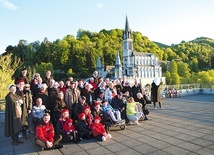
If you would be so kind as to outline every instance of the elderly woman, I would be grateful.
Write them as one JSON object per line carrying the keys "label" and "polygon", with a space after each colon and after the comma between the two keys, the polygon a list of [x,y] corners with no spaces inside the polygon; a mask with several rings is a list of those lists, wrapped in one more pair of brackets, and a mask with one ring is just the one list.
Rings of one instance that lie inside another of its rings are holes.
{"label": "elderly woman", "polygon": [[131,126],[132,122],[134,122],[138,125],[140,125],[138,121],[143,117],[144,117],[144,115],[141,109],[141,108],[138,107],[142,105],[138,102],[135,102],[133,97],[130,97],[128,100],[128,102],[126,106],[126,111],[127,117],[130,123]]}
{"label": "elderly woman", "polygon": [[22,141],[20,141],[18,137],[19,136],[19,132],[22,130],[21,115],[22,115],[21,106],[23,103],[23,102],[20,98],[15,92],[16,92],[16,85],[9,85],[8,90],[9,88],[9,93],[7,94],[5,98],[6,102],[5,113],[5,129],[4,133],[5,137],[11,137],[12,139],[12,144],[14,145],[18,145],[24,142]]}

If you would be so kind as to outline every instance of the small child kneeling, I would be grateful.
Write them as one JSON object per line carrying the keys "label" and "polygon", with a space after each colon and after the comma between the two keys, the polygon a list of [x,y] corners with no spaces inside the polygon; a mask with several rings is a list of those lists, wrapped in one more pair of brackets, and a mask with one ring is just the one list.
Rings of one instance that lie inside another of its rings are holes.
{"label": "small child kneeling", "polygon": [[94,119],[94,123],[92,125],[92,133],[94,137],[95,138],[100,141],[104,141],[111,138],[112,136],[106,132],[105,128],[104,128],[103,124],[100,123],[101,119],[99,116],[95,116]]}

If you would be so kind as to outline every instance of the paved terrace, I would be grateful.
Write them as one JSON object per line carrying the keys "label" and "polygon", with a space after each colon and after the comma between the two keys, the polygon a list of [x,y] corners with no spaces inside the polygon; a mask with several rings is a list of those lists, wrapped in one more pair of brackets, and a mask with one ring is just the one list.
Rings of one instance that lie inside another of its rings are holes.
{"label": "paved terrace", "polygon": [[113,138],[111,140],[104,142],[99,142],[95,140],[84,140],[78,144],[70,143],[65,143],[63,149],[46,151],[40,151],[39,149],[34,143],[33,135],[30,135],[30,140],[23,140],[25,143],[18,146],[11,145],[10,138],[3,137],[3,132],[4,126],[0,123],[0,154],[17,155],[15,154],[48,155],[55,155],[70,154],[85,155],[89,154],[94,155],[112,154],[123,155],[137,155],[141,154],[152,155],[186,155],[184,154],[193,155],[214,155],[214,95],[195,95],[193,96],[188,96],[177,98],[168,98],[163,100],[163,104],[166,110],[153,110],[152,105],[147,105],[150,109],[149,121],[141,121],[139,126],[134,125],[128,126],[124,131],[117,128],[112,129],[111,133]]}

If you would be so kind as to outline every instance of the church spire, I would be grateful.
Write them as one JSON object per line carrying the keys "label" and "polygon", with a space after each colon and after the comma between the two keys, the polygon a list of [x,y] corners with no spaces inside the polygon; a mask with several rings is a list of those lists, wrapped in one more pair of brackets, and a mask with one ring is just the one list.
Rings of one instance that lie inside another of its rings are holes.
{"label": "church spire", "polygon": [[102,64],[101,63],[100,56],[98,56],[97,62],[97,66],[95,67],[99,70],[100,69],[102,69]]}
{"label": "church spire", "polygon": [[123,37],[124,40],[129,39],[131,39],[132,32],[129,26],[128,18],[126,14],[125,28],[124,33],[124,39]]}
{"label": "church spire", "polygon": [[119,55],[119,50],[117,53],[115,64],[116,68],[117,67],[121,66],[120,56]]}

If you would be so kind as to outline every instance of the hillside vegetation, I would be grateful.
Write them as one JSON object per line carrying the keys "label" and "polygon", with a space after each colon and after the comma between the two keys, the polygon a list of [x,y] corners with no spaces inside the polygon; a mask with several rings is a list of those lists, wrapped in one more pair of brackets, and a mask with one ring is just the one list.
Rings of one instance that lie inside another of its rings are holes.
{"label": "hillside vegetation", "polygon": [[[44,38],[43,42],[37,41],[30,43],[25,40],[20,40],[18,44],[14,46],[10,45],[6,48],[6,52],[1,56],[4,56],[10,53],[19,58],[23,63],[22,67],[24,66],[35,72],[43,69],[42,76],[44,76],[45,69],[48,65],[54,71],[56,80],[72,75],[75,78],[85,78],[91,75],[91,74],[95,69],[98,56],[100,56],[103,65],[114,65],[115,63],[116,54],[119,50],[121,57],[122,53],[123,29],[118,29],[106,30],[104,29],[99,32],[92,32],[85,30],[79,29],[76,37],[69,34],[62,39],[57,39],[52,42],[48,41],[48,38]],[[157,42],[150,41],[148,37],[144,36],[139,32],[133,32],[132,36],[134,45],[134,51],[140,52],[151,53],[155,54],[159,59],[162,62],[163,74],[167,79],[167,84],[209,82],[213,83],[214,81],[213,77],[214,73],[213,69],[214,67],[214,40],[209,38],[202,37],[188,42],[182,41],[180,44],[168,46]],[[20,72],[18,69],[13,76]]]}

